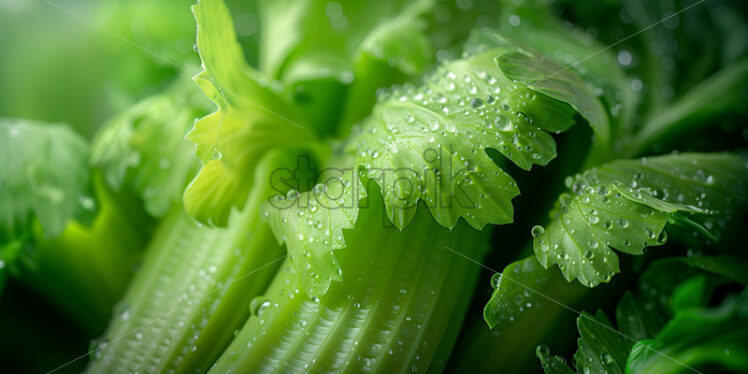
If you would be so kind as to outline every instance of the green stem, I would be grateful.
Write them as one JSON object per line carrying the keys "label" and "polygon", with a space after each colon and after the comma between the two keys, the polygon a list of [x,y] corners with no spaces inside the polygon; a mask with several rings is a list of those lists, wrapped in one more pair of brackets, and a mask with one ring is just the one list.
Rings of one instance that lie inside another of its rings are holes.
{"label": "green stem", "polygon": [[473,230],[462,222],[452,232],[434,223],[427,210],[421,208],[412,223],[401,232],[384,224],[383,204],[378,193],[373,193],[371,207],[361,211],[356,229],[346,232],[347,248],[336,253],[343,271],[344,280],[332,284],[327,294],[319,300],[311,300],[301,289],[298,276],[289,261],[284,264],[264,296],[253,303],[257,309],[211,371],[216,373],[233,372],[316,372],[341,371],[352,372],[368,370],[381,372],[428,371],[441,371],[455,340],[475,284],[481,267],[449,251],[453,249],[481,262],[487,246],[485,233]]}
{"label": "green stem", "polygon": [[666,109],[649,118],[645,125],[634,137],[621,156],[623,158],[638,156],[646,152],[648,147],[673,135],[706,126],[719,124],[712,119],[718,115],[729,112],[738,111],[745,111],[745,95],[738,94],[742,91],[745,92],[745,87],[748,82],[748,60],[744,60],[728,67],[716,73],[693,88],[685,95]]}
{"label": "green stem", "polygon": [[[639,50],[644,51],[642,58],[642,67],[641,71],[644,76],[642,79],[648,85],[641,104],[645,107],[646,113],[655,113],[664,105],[663,101],[662,90],[668,77],[666,72],[660,69],[661,57],[653,52],[658,45],[655,38],[654,31],[640,33],[638,37],[641,43]],[[630,14],[634,17],[637,29],[641,30],[649,27],[656,21],[650,17],[650,13],[642,3],[633,1],[625,3],[629,9]],[[641,116],[645,113],[639,113]]]}
{"label": "green stem", "polygon": [[100,208],[98,214],[91,226],[85,226],[76,222],[70,223],[61,235],[53,239],[44,239],[41,232],[37,232],[35,249],[38,253],[38,267],[32,272],[23,275],[23,281],[31,286],[62,309],[87,335],[94,336],[103,330],[111,314],[112,306],[122,295],[131,276],[147,234],[141,225],[149,221],[144,213],[130,206],[136,206],[133,198],[122,193],[115,195],[100,178],[94,180]]}
{"label": "green stem", "polygon": [[[118,373],[147,372],[192,373],[205,372],[230,342],[236,329],[248,318],[250,299],[264,291],[280,264],[284,251],[275,239],[268,225],[262,221],[257,213],[266,199],[274,193],[267,182],[254,187],[243,212],[232,212],[228,228],[210,228],[199,225],[180,207],[174,209],[161,224],[151,242],[142,268],[133,281],[125,297],[120,303],[107,332],[92,355],[93,360],[87,370],[92,373]],[[296,160],[292,152],[271,152],[258,167],[255,180],[265,182],[277,167],[294,167]]]}

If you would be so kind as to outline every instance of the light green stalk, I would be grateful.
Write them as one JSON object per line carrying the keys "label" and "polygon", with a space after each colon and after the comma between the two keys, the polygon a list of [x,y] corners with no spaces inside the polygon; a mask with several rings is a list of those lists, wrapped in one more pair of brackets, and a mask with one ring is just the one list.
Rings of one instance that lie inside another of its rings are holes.
{"label": "light green stalk", "polygon": [[453,250],[480,261],[487,250],[486,233],[477,231],[462,222],[452,231],[437,225],[422,206],[412,223],[402,231],[387,226],[379,191],[371,194],[372,206],[362,211],[355,229],[346,232],[347,248],[338,253],[344,281],[334,282],[321,300],[308,297],[299,283],[300,278],[289,261],[285,262],[265,295],[253,301],[253,314],[236,338],[210,371],[214,373],[283,372],[413,372],[440,371],[445,364],[470,300],[480,267],[452,252]]}
{"label": "light green stalk", "polygon": [[[120,304],[103,339],[92,346],[92,362],[87,370],[92,373],[182,373],[203,372],[211,365],[231,340],[235,331],[248,316],[250,299],[264,291],[279,265],[284,251],[257,213],[259,205],[272,193],[268,183],[261,183],[253,190],[244,209],[240,212],[233,211],[228,228],[210,228],[199,225],[180,207],[175,208],[162,222],[149,246],[142,268],[133,281],[124,299]],[[266,180],[276,167],[281,167],[295,161],[293,151],[284,155],[279,152],[270,155],[258,166],[256,180]]]}

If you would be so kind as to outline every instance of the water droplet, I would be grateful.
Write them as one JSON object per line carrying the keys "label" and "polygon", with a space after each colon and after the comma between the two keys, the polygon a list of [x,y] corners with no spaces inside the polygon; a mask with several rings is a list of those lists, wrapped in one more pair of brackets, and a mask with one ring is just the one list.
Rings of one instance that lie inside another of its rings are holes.
{"label": "water droplet", "polygon": [[661,231],[657,239],[657,242],[660,244],[664,244],[667,240],[668,236],[666,231],[662,230],[664,231]]}
{"label": "water droplet", "polygon": [[319,183],[315,185],[313,189],[315,194],[321,194],[326,192],[327,190],[327,185],[323,183]]}
{"label": "water droplet", "polygon": [[293,189],[292,189],[287,192],[286,197],[288,199],[295,199],[299,196],[299,192],[297,190]]}
{"label": "water droplet", "polygon": [[89,211],[91,211],[95,208],[95,204],[94,200],[90,197],[86,196],[80,196],[79,199],[81,206],[85,209]]}
{"label": "water droplet", "polygon": [[632,90],[636,92],[641,91],[643,87],[643,84],[641,80],[639,79],[633,79],[630,84]]}
{"label": "water droplet", "polygon": [[539,225],[535,225],[531,230],[531,232],[532,236],[537,238],[538,237],[544,234],[545,231],[543,227]]}
{"label": "water droplet", "polygon": [[538,345],[536,348],[536,356],[540,358],[544,358],[550,355],[550,350],[548,346],[544,345]]}
{"label": "water droplet", "polygon": [[106,339],[95,339],[90,342],[89,346],[89,350],[88,352],[90,356],[95,360],[100,359],[103,355],[104,351],[110,342]]}
{"label": "water droplet", "polygon": [[491,284],[492,288],[497,289],[501,282],[502,275],[501,273],[495,273],[491,278]]}
{"label": "water droplet", "polygon": [[516,15],[512,15],[509,17],[509,21],[510,25],[515,27],[520,25],[521,21],[520,17]]}
{"label": "water droplet", "polygon": [[609,353],[606,353],[601,356],[601,360],[605,365],[613,363],[614,359],[613,358]]}
{"label": "water droplet", "polygon": [[655,234],[651,229],[647,228],[645,228],[645,232],[648,238],[651,239],[655,239]]}
{"label": "water droplet", "polygon": [[494,120],[494,125],[501,131],[510,131],[514,128],[511,122],[506,116],[502,115],[498,115]]}
{"label": "water droplet", "polygon": [[120,319],[122,321],[126,321],[130,319],[130,308],[128,303],[121,301],[117,303],[116,303],[114,307],[114,315]]}
{"label": "water droplet", "polygon": [[255,316],[261,316],[264,312],[271,304],[269,300],[263,296],[257,296],[251,300],[250,305],[250,313]]}
{"label": "water droplet", "polygon": [[626,50],[622,50],[618,53],[617,58],[618,62],[623,66],[627,66],[631,64],[632,60],[632,56],[630,52]]}

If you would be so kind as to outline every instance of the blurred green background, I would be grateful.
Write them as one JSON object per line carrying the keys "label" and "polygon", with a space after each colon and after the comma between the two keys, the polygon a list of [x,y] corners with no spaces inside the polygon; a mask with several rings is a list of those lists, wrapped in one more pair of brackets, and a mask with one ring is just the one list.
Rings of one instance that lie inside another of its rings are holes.
{"label": "blurred green background", "polygon": [[[140,99],[161,91],[177,74],[182,66],[190,73],[197,72],[198,57],[193,48],[195,41],[195,22],[190,10],[193,0],[178,0],[160,1],[138,0],[121,1],[113,0],[90,1],[84,0],[0,0],[0,117],[19,117],[51,122],[64,122],[70,124],[81,134],[89,138],[106,119]],[[257,22],[249,2],[229,1],[232,11],[236,15],[237,31],[251,61],[255,55]]]}

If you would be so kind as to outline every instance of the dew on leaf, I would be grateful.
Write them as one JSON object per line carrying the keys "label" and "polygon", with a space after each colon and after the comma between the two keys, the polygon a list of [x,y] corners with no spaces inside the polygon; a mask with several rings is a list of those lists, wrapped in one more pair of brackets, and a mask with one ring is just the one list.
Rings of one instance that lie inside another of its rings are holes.
{"label": "dew on leaf", "polygon": [[536,226],[532,227],[531,232],[532,236],[537,238],[538,237],[544,234],[545,230],[542,226],[538,225],[534,225]]}

